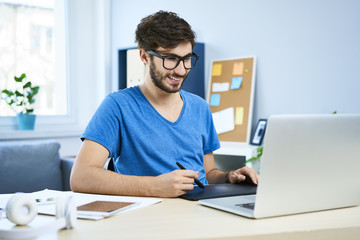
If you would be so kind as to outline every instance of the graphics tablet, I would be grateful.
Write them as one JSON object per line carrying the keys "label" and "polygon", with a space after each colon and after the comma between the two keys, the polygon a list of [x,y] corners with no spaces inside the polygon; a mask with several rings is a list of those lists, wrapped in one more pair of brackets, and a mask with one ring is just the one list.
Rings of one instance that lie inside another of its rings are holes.
{"label": "graphics tablet", "polygon": [[225,184],[210,184],[205,186],[205,189],[202,189],[196,186],[195,185],[194,189],[185,194],[180,196],[180,198],[195,201],[202,199],[217,198],[222,197],[235,196],[255,194],[258,186],[246,183],[236,184],[231,184],[227,183]]}

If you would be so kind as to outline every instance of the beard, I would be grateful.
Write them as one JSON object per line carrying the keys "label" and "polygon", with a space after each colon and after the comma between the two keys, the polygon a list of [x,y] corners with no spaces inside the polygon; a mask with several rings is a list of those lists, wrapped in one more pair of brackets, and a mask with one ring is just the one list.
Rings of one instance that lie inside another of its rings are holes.
{"label": "beard", "polygon": [[[168,93],[174,93],[179,92],[188,74],[188,73],[182,76],[175,74],[171,74],[169,73],[163,74],[157,69],[156,68],[153,62],[151,60],[150,67],[150,74],[152,81],[156,87],[157,86],[160,89]],[[170,75],[174,76],[175,78],[180,77],[178,78],[183,78],[183,80],[181,83],[177,84],[175,83],[168,86],[165,84],[166,80]]]}

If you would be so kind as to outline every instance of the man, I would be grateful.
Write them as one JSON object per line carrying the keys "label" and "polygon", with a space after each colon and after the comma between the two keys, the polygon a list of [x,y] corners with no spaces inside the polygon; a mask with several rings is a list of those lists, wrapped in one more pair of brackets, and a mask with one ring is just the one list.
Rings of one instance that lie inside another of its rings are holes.
{"label": "man", "polygon": [[[107,96],[91,120],[82,137],[83,143],[74,165],[71,176],[71,187],[73,191],[107,194],[142,196],[175,197],[181,195],[194,188],[194,180],[197,179],[204,184],[229,182],[234,183],[248,180],[257,185],[258,177],[255,171],[247,167],[226,173],[215,168],[213,152],[220,147],[219,141],[213,124],[211,112],[207,103],[199,97],[182,90],[181,87],[189,72],[195,66],[198,56],[192,52],[195,42],[195,35],[188,23],[174,13],[160,11],[143,19],[136,29],[136,38],[140,52],[140,58],[146,66],[147,76],[142,85],[118,91]],[[115,172],[102,169],[108,158],[113,158]],[[179,170],[175,162],[182,164],[187,170]]]}

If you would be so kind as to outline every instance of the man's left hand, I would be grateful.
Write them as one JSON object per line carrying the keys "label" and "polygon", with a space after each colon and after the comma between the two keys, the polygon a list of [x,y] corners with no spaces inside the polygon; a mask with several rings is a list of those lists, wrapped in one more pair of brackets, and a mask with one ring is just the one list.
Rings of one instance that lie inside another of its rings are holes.
{"label": "man's left hand", "polygon": [[259,176],[256,172],[256,171],[246,166],[236,170],[230,171],[227,175],[227,180],[231,183],[238,183],[246,181],[251,182],[254,184],[257,184],[258,182]]}

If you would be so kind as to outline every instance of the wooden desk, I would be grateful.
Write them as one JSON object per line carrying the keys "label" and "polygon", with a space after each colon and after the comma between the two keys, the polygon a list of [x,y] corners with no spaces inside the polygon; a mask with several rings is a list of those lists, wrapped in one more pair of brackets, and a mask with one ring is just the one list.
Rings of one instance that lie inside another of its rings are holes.
{"label": "wooden desk", "polygon": [[[105,219],[97,221],[83,220],[79,220],[76,228],[71,230],[62,230],[56,233],[47,234],[38,239],[62,239],[66,240],[97,239],[164,239],[168,240],[173,239],[231,239],[264,240],[283,239],[300,240],[323,239],[330,240],[335,239],[360,240],[360,206],[334,210],[255,220],[242,217],[202,206],[195,202],[179,199],[163,199],[162,203],[125,213]],[[42,218],[50,219],[52,218],[43,216]]]}

